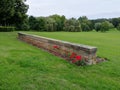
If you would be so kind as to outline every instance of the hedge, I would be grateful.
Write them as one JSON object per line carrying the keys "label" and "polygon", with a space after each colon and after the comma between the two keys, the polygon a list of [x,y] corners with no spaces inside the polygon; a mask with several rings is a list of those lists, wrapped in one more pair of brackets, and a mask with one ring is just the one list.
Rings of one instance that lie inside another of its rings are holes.
{"label": "hedge", "polygon": [[0,26],[0,32],[10,32],[15,30],[15,27],[11,26]]}

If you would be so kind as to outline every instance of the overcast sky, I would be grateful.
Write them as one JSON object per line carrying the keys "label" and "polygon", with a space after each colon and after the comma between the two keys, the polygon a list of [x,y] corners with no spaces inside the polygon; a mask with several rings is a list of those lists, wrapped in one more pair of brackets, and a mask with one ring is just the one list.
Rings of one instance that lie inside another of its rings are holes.
{"label": "overcast sky", "polygon": [[91,19],[100,18],[107,18],[116,17],[120,17],[120,0],[27,0],[27,2],[26,2],[29,6],[28,14],[30,15],[37,16],[47,16],[55,14],[64,15],[68,18],[74,17],[77,18],[80,16],[84,16],[84,15]]}

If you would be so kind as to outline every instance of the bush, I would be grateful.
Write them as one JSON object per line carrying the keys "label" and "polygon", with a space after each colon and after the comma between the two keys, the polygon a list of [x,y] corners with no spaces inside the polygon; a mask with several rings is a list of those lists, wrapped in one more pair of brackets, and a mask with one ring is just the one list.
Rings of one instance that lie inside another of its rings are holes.
{"label": "bush", "polygon": [[15,27],[11,26],[0,26],[0,32],[10,32],[15,30]]}

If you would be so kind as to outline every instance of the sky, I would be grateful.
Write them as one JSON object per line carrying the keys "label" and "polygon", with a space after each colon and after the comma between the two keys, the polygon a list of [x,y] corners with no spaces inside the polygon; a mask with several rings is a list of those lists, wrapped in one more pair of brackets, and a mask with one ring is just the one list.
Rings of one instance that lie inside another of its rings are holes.
{"label": "sky", "polygon": [[38,16],[36,17],[41,16],[47,16],[55,14],[61,15],[65,15],[68,18],[74,17],[77,18],[81,16],[86,16],[90,19],[105,18],[107,18],[120,17],[120,0],[27,0],[27,2],[25,2],[29,5],[29,9],[27,14],[29,15]]}

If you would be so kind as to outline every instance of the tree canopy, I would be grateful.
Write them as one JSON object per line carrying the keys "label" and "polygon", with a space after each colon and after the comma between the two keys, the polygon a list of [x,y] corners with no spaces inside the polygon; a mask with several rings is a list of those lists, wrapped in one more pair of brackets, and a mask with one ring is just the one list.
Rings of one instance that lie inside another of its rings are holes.
{"label": "tree canopy", "polygon": [[0,25],[5,26],[6,25],[10,25],[18,27],[21,26],[19,25],[24,23],[24,22],[27,17],[27,15],[26,14],[28,9],[28,5],[25,4],[25,1],[27,0],[0,0]]}
{"label": "tree canopy", "polygon": [[77,19],[78,18],[71,18],[67,19],[63,14],[62,16],[55,14],[56,15],[52,15],[45,17],[39,17],[29,16],[26,14],[28,10],[29,6],[25,3],[27,1],[25,0],[0,0],[0,27],[1,25],[3,29],[4,27],[2,26],[15,27],[19,30],[28,30],[45,31],[68,31],[72,32],[85,31],[91,31],[93,30],[105,32],[114,27],[114,28],[118,28],[116,29],[120,30],[120,18],[116,18],[106,19],[107,18],[91,20],[89,19],[85,16],[81,16]]}

